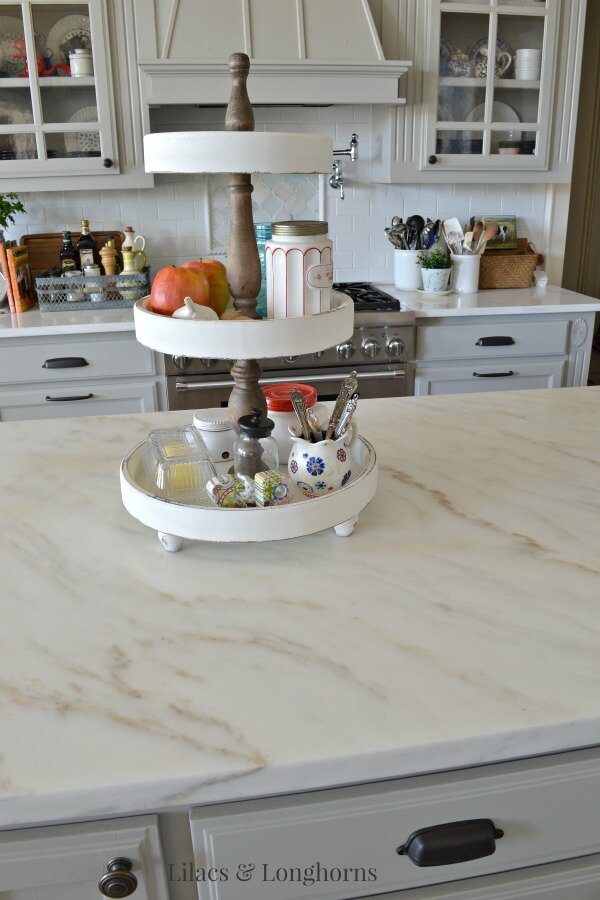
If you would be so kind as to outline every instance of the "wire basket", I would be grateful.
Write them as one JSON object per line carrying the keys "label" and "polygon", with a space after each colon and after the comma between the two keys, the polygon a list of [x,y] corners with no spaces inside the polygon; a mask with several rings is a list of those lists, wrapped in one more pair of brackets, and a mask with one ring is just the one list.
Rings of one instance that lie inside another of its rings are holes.
{"label": "wire basket", "polygon": [[516,250],[486,250],[481,257],[479,283],[479,289],[518,288],[527,288],[532,284],[534,272],[537,266],[543,262],[543,257],[537,253],[527,239],[518,239]]}
{"label": "wire basket", "polygon": [[147,267],[140,272],[129,273],[107,276],[86,276],[82,275],[47,277],[36,277],[35,285],[40,309],[46,311],[60,310],[130,308],[142,297],[150,292],[150,271]]}

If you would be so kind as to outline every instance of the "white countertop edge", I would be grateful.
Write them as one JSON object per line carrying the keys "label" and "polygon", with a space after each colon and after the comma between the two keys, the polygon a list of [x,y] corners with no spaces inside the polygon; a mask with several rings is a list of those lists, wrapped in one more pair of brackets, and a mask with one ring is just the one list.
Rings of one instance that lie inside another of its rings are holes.
{"label": "white countertop edge", "polygon": [[335,788],[351,785],[454,770],[600,746],[600,717],[474,737],[360,755],[256,769],[207,773],[204,777],[191,775],[161,781],[121,784],[115,781],[90,788],[42,794],[0,797],[0,829],[69,822],[177,809],[185,807]]}

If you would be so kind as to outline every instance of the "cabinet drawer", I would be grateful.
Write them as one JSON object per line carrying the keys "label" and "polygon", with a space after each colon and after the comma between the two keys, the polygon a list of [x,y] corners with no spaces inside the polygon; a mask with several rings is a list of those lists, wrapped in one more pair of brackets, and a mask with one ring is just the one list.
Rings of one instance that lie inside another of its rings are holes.
{"label": "cabinet drawer", "polygon": [[[600,851],[600,762],[593,752],[582,752],[459,772],[280,798],[193,810],[191,821],[196,866],[224,869],[230,876],[207,887],[198,885],[200,900],[274,900],[362,898],[391,891],[433,885],[566,859]],[[396,851],[417,830],[450,823],[489,818],[504,833],[490,855],[464,862],[419,866]],[[254,866],[247,881],[238,877],[242,865]]]}
{"label": "cabinet drawer", "polygon": [[155,370],[154,358],[151,350],[138,343],[132,335],[116,335],[107,339],[86,339],[82,335],[71,341],[48,339],[27,339],[19,343],[0,343],[0,383],[10,384],[28,382],[41,382],[153,374]]}
{"label": "cabinet drawer", "polygon": [[534,363],[503,359],[487,365],[475,362],[468,366],[427,366],[417,369],[415,376],[415,396],[421,396],[460,393],[483,392],[543,388],[557,388],[563,385],[565,364],[563,361]]}
{"label": "cabinet drawer", "polygon": [[479,359],[484,360],[499,357],[508,357],[538,355],[557,355],[566,353],[568,323],[564,321],[547,322],[541,319],[537,323],[504,322],[491,324],[427,326],[418,326],[417,331],[417,359]]}
{"label": "cabinet drawer", "polygon": [[[128,870],[137,882],[133,895],[136,900],[168,900],[169,896],[165,874],[157,818],[153,816],[63,826],[53,826],[0,833],[0,897],[8,896],[12,900],[79,900],[102,896],[98,884],[110,861],[121,858],[127,861],[121,868],[127,877]],[[115,892],[112,896],[128,896]]]}
{"label": "cabinet drawer", "polygon": [[156,383],[151,381],[142,382],[114,383],[89,382],[71,385],[51,386],[13,391],[0,390],[0,421],[14,421],[30,419],[43,419],[93,415],[101,415],[152,412],[158,409]]}

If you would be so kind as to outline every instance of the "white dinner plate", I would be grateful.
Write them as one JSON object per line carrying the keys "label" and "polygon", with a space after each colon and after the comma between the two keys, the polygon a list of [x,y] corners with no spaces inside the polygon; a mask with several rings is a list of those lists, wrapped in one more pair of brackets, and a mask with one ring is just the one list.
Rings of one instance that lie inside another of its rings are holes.
{"label": "white dinner plate", "polygon": [[50,29],[46,41],[48,50],[52,52],[52,60],[54,63],[61,62],[69,63],[68,54],[64,54],[60,48],[63,43],[76,36],[82,37],[81,47],[91,47],[91,35],[90,20],[88,16],[83,15],[71,14],[63,17]]}
{"label": "white dinner plate", "polygon": [[[101,148],[99,132],[74,132],[72,133],[65,133],[65,144],[67,152],[71,153],[89,151],[99,152]],[[79,110],[70,117],[69,122],[86,123],[97,123],[98,119],[97,106],[88,106]]]}
{"label": "white dinner plate", "polygon": [[24,68],[24,61],[20,59],[14,59],[13,54],[15,51],[14,42],[18,37],[23,37],[24,33],[23,25],[21,19],[15,16],[8,15],[4,15],[0,17],[0,69],[9,77],[16,77],[22,75]]}
{"label": "white dinner plate", "polygon": [[[507,104],[499,101],[494,101],[492,107],[492,119],[493,123],[503,123],[512,124],[521,122],[520,117],[516,110]],[[467,116],[465,121],[472,122],[483,122],[485,111],[485,104],[480,104],[471,111]],[[502,137],[503,132],[492,132],[492,153],[498,153],[498,142]],[[522,132],[511,129],[506,129],[512,133],[511,140],[520,141],[522,138]]]}

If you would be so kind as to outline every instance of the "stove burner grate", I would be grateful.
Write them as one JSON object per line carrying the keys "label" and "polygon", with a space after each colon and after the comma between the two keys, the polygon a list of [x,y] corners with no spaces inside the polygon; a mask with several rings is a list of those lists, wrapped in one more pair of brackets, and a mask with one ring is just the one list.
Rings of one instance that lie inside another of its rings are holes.
{"label": "stove burner grate", "polygon": [[354,300],[355,311],[371,311],[375,312],[388,311],[395,311],[400,309],[400,301],[380,289],[374,287],[371,283],[363,282],[343,282],[333,284],[333,289],[347,294]]}

